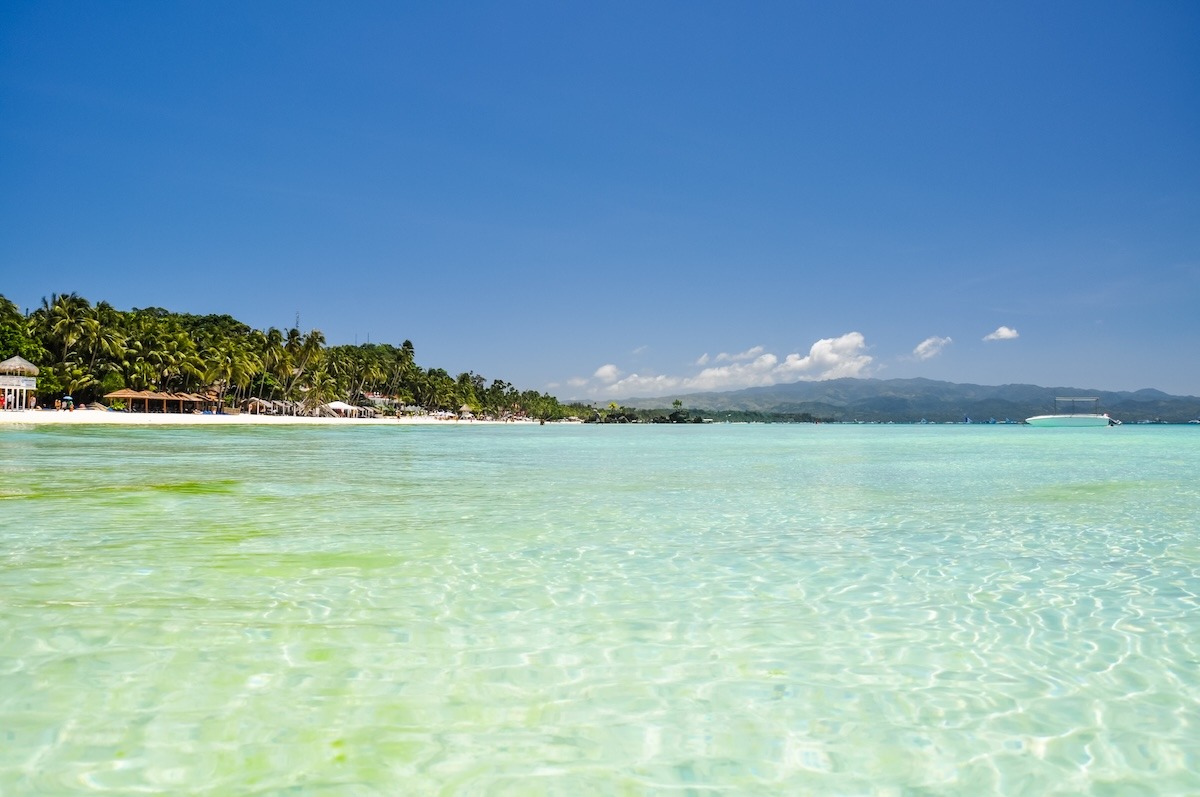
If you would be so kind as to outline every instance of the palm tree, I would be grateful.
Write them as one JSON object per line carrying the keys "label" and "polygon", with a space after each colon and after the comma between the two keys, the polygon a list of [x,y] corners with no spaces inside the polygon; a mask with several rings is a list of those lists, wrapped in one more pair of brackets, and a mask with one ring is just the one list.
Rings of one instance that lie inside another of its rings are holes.
{"label": "palm tree", "polygon": [[165,391],[175,392],[198,386],[204,378],[205,366],[193,338],[184,331],[176,327],[167,331],[158,341],[159,388]]}
{"label": "palm tree", "polygon": [[324,336],[319,330],[312,330],[306,335],[302,335],[297,329],[291,328],[283,345],[288,355],[288,368],[284,383],[284,398],[293,402],[297,397],[301,384],[318,366],[323,354]]}
{"label": "palm tree", "polygon": [[84,403],[82,396],[86,391],[90,392],[91,388],[97,383],[95,376],[76,362],[72,361],[58,366],[58,375],[62,382],[63,388],[69,396],[77,397],[81,404]]}
{"label": "palm tree", "polygon": [[49,300],[43,297],[41,306],[28,321],[28,327],[47,352],[48,356],[40,377],[40,392],[48,396],[63,390],[71,394],[89,389],[97,380],[83,365],[83,353],[77,350],[81,341],[95,321],[90,318],[90,304],[84,299],[73,293],[64,295],[52,294]]}
{"label": "palm tree", "polygon": [[482,389],[483,378],[471,372],[464,372],[459,375],[455,383],[454,398],[454,410],[466,405],[474,412],[481,408],[477,393]]}
{"label": "palm tree", "polygon": [[326,371],[324,367],[318,367],[311,375],[303,401],[303,405],[307,413],[315,414],[319,408],[336,398],[336,382],[331,374]]}
{"label": "palm tree", "polygon": [[18,355],[36,364],[46,364],[49,360],[49,356],[40,341],[42,337],[35,333],[33,321],[22,314],[15,303],[0,295],[0,359],[6,359],[11,356]]}
{"label": "palm tree", "polygon": [[414,394],[418,402],[427,409],[438,410],[448,410],[455,406],[455,382],[444,369],[437,368],[425,371],[415,385]]}
{"label": "palm tree", "polygon": [[283,336],[278,328],[271,327],[263,338],[261,344],[261,358],[264,375],[270,377],[282,385],[288,369],[288,354],[284,346]]}
{"label": "palm tree", "polygon": [[43,297],[41,307],[34,313],[34,322],[48,348],[58,363],[66,362],[70,357],[76,344],[84,334],[84,323],[90,308],[87,301],[76,294],[72,293],[67,295],[52,294],[49,300]]}
{"label": "palm tree", "polygon": [[0,294],[0,323],[10,322],[19,323],[25,320],[18,306],[12,301]]}
{"label": "palm tree", "polygon": [[108,372],[114,370],[116,362],[124,351],[126,337],[122,331],[120,313],[106,302],[100,302],[91,309],[88,321],[85,325],[83,347],[89,354],[87,369],[95,375],[98,371]]}

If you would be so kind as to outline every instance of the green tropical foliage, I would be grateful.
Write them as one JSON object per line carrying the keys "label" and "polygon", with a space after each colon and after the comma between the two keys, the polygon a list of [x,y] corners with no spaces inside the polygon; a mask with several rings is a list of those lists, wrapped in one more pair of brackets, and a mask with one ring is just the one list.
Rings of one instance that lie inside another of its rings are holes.
{"label": "green tropical foliage", "polygon": [[203,393],[230,407],[254,398],[285,403],[296,412],[310,412],[334,399],[361,406],[380,396],[387,398],[385,413],[397,406],[414,405],[430,411],[458,412],[465,406],[476,415],[496,417],[523,416],[549,420],[580,414],[584,408],[560,404],[555,397],[532,390],[521,391],[504,380],[489,381],[472,371],[453,376],[443,369],[419,367],[412,343],[327,346],[320,330],[279,329],[257,330],[227,315],[195,315],[174,313],[158,307],[120,311],[105,302],[94,304],[74,293],[52,295],[27,316],[11,301],[0,295],[0,360],[17,354],[39,366],[39,393],[47,398],[69,393],[79,402],[91,402],[122,388],[175,393]]}

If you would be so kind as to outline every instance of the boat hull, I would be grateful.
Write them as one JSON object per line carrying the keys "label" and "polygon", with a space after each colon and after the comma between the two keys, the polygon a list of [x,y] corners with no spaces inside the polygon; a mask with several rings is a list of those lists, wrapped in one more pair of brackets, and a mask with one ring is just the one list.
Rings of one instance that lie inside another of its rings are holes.
{"label": "boat hull", "polygon": [[1107,427],[1114,422],[1106,415],[1082,414],[1070,414],[1068,415],[1044,415],[1031,417],[1025,420],[1028,425],[1039,427]]}

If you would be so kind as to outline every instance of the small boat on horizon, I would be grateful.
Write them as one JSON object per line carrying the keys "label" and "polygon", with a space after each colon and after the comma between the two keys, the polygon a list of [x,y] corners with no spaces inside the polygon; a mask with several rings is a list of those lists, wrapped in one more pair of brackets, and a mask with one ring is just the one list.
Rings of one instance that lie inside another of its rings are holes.
{"label": "small boat on horizon", "polygon": [[1099,397],[1055,397],[1055,413],[1035,416],[1026,419],[1027,424],[1038,427],[1103,427],[1121,425],[1120,421],[1112,418],[1106,413],[1099,413]]}

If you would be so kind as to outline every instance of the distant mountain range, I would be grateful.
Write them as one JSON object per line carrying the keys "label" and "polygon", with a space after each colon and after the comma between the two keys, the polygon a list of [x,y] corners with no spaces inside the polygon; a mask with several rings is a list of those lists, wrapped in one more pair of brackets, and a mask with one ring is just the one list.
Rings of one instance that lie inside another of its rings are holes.
{"label": "distant mountain range", "polygon": [[690,412],[719,418],[720,412],[754,412],[780,416],[807,413],[817,417],[846,421],[891,421],[895,422],[985,420],[1022,420],[1033,415],[1053,412],[1057,396],[1094,396],[1100,399],[1100,410],[1124,422],[1159,421],[1177,424],[1200,418],[1200,397],[1174,396],[1152,388],[1132,392],[1014,384],[995,386],[963,384],[925,379],[870,379],[844,378],[824,381],[808,381],[723,392],[699,393],[622,401],[622,405],[639,409],[663,409],[679,398]]}

